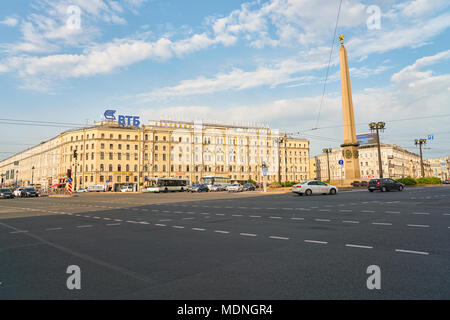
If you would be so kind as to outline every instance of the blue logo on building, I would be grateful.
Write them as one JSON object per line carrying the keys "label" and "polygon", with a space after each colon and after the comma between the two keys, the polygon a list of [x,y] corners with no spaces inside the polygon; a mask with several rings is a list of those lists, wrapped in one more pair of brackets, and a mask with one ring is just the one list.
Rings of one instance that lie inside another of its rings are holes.
{"label": "blue logo on building", "polygon": [[116,117],[114,115],[116,112],[116,110],[106,110],[104,114],[105,119],[110,120],[116,120]]}
{"label": "blue logo on building", "polygon": [[[132,116],[118,115],[118,117],[117,121],[119,125],[134,126],[139,128],[140,124],[139,116]],[[116,119],[115,115],[116,111],[117,110],[106,110],[104,114],[105,119],[115,121]]]}

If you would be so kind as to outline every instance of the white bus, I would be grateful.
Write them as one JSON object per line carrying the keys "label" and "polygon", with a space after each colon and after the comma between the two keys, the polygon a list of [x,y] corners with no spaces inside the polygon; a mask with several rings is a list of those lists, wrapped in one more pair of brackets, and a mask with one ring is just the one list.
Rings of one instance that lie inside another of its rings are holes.
{"label": "white bus", "polygon": [[105,192],[107,190],[107,186],[105,185],[89,185],[86,189],[87,192]]}
{"label": "white bus", "polygon": [[148,178],[146,182],[149,182],[149,186],[144,189],[144,192],[155,192],[159,193],[160,192],[179,191],[181,192],[186,191],[189,185],[189,179],[169,178]]}
{"label": "white bus", "polygon": [[225,188],[230,185],[231,185],[231,179],[227,177],[215,176],[205,176],[203,177],[202,178],[202,183],[208,186],[209,189],[211,189],[211,186],[215,185],[219,185]]}

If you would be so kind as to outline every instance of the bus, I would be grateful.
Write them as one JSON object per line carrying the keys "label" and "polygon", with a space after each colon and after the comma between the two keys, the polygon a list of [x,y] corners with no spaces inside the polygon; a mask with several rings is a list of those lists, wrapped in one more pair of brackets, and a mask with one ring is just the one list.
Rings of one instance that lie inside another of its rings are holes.
{"label": "bus", "polygon": [[206,176],[202,177],[202,183],[208,186],[209,190],[213,185],[220,185],[225,188],[226,187],[230,185],[231,185],[231,179],[227,177],[215,176]]}
{"label": "bus", "polygon": [[162,192],[177,191],[181,192],[186,191],[189,184],[189,179],[171,178],[147,178],[148,187],[144,189],[144,192],[155,192],[157,193]]}

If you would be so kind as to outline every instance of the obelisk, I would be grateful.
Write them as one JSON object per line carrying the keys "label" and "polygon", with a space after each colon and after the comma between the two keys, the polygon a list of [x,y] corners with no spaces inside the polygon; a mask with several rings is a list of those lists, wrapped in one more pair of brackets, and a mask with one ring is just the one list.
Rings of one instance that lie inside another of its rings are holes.
{"label": "obelisk", "polygon": [[360,179],[360,169],[358,148],[359,144],[356,138],[356,134],[352,96],[347,53],[343,43],[344,37],[342,34],[339,38],[341,43],[340,50],[340,64],[341,84],[342,102],[343,120],[344,142],[341,146],[344,160],[345,178],[344,184],[348,185],[355,180]]}

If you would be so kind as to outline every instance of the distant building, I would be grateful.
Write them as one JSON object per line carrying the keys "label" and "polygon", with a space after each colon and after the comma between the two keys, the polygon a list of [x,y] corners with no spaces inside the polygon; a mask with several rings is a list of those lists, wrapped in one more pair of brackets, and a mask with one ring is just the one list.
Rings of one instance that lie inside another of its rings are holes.
{"label": "distant building", "polygon": [[450,156],[446,156],[448,157],[433,158],[425,160],[430,164],[430,165],[433,176],[441,178],[441,180],[445,180],[450,179]]}
{"label": "distant building", "polygon": [[[416,178],[421,176],[420,157],[419,155],[396,145],[381,144],[381,154],[383,173],[383,177],[395,179],[410,176]],[[359,154],[361,179],[367,180],[373,178],[379,178],[378,150],[376,145],[370,145],[362,145],[358,147]],[[331,180],[335,181],[345,179],[345,172],[339,163],[339,160],[344,160],[341,148],[334,148],[329,156],[329,161]],[[315,157],[316,163],[317,178],[324,181],[329,180],[328,171],[327,155],[324,153]],[[424,164],[425,176],[434,176],[429,162],[424,159]]]}

